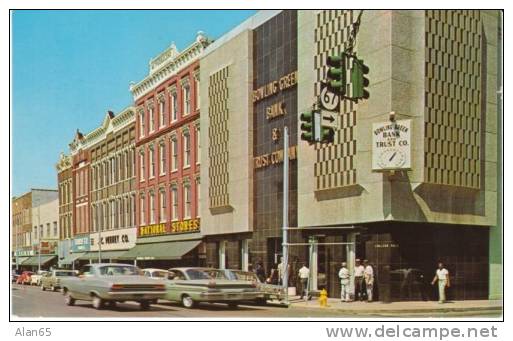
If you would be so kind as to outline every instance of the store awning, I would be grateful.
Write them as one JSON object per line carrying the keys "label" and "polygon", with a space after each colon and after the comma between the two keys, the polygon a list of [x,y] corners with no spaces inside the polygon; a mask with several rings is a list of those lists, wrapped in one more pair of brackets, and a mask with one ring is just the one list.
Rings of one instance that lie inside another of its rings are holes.
{"label": "store awning", "polygon": [[[124,250],[121,250],[123,251],[116,250],[118,251],[103,251],[101,252],[101,256],[102,260],[115,259],[120,259],[120,255],[121,256],[128,251]],[[98,260],[99,255],[97,251],[90,251],[77,258],[80,260]]]}
{"label": "store awning", "polygon": [[[17,257],[17,261],[18,265],[20,265],[29,258],[31,257]],[[13,265],[16,265],[16,258],[13,263]]]}
{"label": "store awning", "polygon": [[86,253],[74,253],[70,254],[62,260],[60,261],[59,262],[60,265],[66,265],[73,264],[74,260],[75,261],[84,255]]}
{"label": "store awning", "polygon": [[44,265],[49,262],[55,259],[58,256],[52,255],[42,255],[40,256],[41,257],[37,256],[30,257],[22,263],[21,264],[21,265],[26,266],[35,266],[39,265],[39,261],[41,265]]}
{"label": "store awning", "polygon": [[179,260],[184,255],[191,251],[201,243],[201,240],[190,240],[186,241],[165,242],[155,243],[136,244],[135,247],[126,252],[120,259],[129,260]]}

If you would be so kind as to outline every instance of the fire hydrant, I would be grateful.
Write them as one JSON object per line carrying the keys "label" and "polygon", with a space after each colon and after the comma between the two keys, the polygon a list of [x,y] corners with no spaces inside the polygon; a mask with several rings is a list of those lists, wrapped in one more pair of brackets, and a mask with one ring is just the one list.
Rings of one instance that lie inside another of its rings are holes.
{"label": "fire hydrant", "polygon": [[321,307],[327,307],[328,294],[326,290],[327,289],[322,289],[319,296],[319,303]]}

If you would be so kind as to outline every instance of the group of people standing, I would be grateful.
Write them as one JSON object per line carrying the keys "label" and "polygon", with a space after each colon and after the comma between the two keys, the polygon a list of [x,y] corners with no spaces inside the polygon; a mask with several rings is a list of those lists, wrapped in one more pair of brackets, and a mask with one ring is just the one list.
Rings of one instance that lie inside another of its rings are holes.
{"label": "group of people standing", "polygon": [[[374,282],[374,271],[368,260],[364,260],[362,265],[361,259],[356,259],[354,270],[354,286],[355,290],[354,295],[354,300],[372,302],[373,298]],[[342,262],[338,275],[340,279],[341,289],[341,302],[350,302],[350,281],[351,275],[346,263]]]}

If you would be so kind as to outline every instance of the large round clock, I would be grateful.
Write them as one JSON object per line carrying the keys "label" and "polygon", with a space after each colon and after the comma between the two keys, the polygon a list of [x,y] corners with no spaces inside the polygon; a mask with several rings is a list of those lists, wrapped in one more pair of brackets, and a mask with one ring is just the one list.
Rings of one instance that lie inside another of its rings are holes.
{"label": "large round clock", "polygon": [[406,160],[406,155],[402,150],[394,148],[390,148],[382,150],[378,158],[378,164],[381,168],[386,169],[392,169],[401,168],[405,164]]}

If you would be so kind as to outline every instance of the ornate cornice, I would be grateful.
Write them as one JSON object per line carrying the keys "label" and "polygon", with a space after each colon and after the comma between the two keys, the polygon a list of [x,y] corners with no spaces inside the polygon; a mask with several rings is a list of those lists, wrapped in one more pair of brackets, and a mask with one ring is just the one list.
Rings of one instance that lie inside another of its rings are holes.
{"label": "ornate cornice", "polygon": [[186,66],[195,61],[199,58],[203,51],[212,41],[205,36],[202,32],[198,32],[196,40],[183,51],[179,53],[174,44],[150,61],[150,66],[149,75],[139,82],[135,84],[130,84],[130,90],[135,101],[153,89],[164,80],[175,74]]}
{"label": "ornate cornice", "polygon": [[56,167],[57,171],[60,172],[65,170],[71,168],[72,164],[72,159],[70,155],[66,155],[62,152],[61,152],[59,157],[59,161],[57,162]]}

